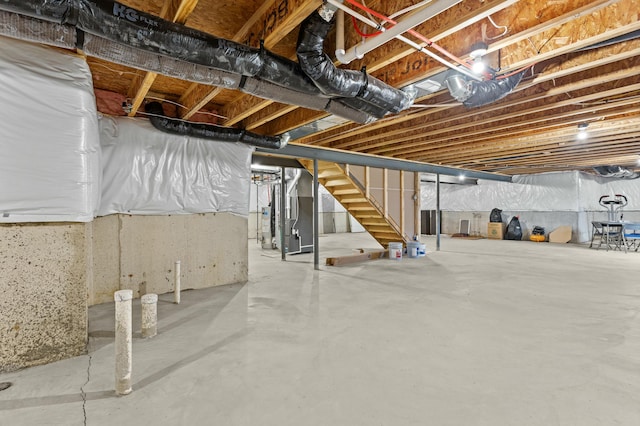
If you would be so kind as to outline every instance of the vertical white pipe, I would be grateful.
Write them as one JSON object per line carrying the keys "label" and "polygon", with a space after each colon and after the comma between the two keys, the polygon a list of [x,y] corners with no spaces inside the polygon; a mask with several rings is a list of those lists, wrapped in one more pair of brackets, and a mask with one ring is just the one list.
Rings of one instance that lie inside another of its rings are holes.
{"label": "vertical white pipe", "polygon": [[127,395],[132,391],[131,384],[132,362],[132,312],[131,308],[132,300],[132,290],[121,290],[114,293],[115,307],[115,390],[117,395]]}
{"label": "vertical white pipe", "polygon": [[419,11],[407,17],[391,27],[377,36],[369,38],[362,43],[347,50],[344,56],[347,63],[358,57],[362,57],[363,55],[397,37],[411,29],[430,19],[448,9],[462,0],[442,0],[430,4]]}
{"label": "vertical white pipe", "polygon": [[157,333],[157,307],[158,295],[153,293],[149,294],[146,294],[141,297],[141,333],[143,338],[147,338],[154,337]]}
{"label": "vertical white pipe", "polygon": [[341,56],[345,54],[345,21],[344,10],[338,9],[336,16],[336,56]]}
{"label": "vertical white pipe", "polygon": [[175,277],[174,298],[174,303],[179,304],[180,304],[181,280],[180,282],[181,276],[181,270],[180,272],[181,266],[181,261],[179,260],[175,262]]}

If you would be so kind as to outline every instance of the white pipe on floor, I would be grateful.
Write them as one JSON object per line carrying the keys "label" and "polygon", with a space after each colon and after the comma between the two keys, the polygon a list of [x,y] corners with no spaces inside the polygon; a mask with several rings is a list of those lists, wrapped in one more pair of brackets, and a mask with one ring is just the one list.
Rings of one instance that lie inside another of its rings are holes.
{"label": "white pipe on floor", "polygon": [[[428,20],[463,0],[441,0],[428,5],[422,9],[404,19],[375,37],[369,38],[362,43],[355,45],[346,51],[345,54],[337,58],[343,63],[348,63],[357,58],[362,58],[365,54],[395,38]],[[329,0],[329,3],[334,4],[334,0]]]}
{"label": "white pipe on floor", "polygon": [[180,304],[181,280],[180,282],[180,280],[181,270],[180,272],[181,266],[181,261],[179,260],[175,262],[175,277],[174,298],[174,303],[179,304]]}
{"label": "white pipe on floor", "polygon": [[114,292],[115,310],[115,390],[117,395],[126,395],[132,392],[131,384],[132,362],[132,310],[131,306],[132,302],[132,290],[122,290]]}
{"label": "white pipe on floor", "polygon": [[142,319],[141,332],[143,338],[149,338],[154,337],[157,333],[157,308],[158,294],[149,293],[151,294],[146,294],[141,297],[141,315]]}

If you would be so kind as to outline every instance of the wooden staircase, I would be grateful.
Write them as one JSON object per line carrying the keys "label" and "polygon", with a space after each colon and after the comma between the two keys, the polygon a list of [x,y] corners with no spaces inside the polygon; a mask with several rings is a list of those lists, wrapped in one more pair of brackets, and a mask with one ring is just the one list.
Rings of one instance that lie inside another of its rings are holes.
{"label": "wooden staircase", "polygon": [[[389,242],[408,242],[411,238],[402,234],[398,225],[390,218],[385,216],[383,209],[376,200],[367,193],[366,188],[349,173],[348,166],[330,162],[318,161],[318,180],[346,209],[383,247],[388,248]],[[299,160],[302,165],[313,175],[313,161],[305,160]]]}

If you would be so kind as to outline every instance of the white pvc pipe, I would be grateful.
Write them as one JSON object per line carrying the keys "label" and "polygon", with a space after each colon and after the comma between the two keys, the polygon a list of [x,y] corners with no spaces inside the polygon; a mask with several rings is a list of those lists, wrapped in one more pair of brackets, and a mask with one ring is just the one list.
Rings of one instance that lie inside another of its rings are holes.
{"label": "white pvc pipe", "polygon": [[181,270],[180,272],[181,263],[179,260],[175,262],[175,278],[174,297],[174,301],[176,304],[180,304],[181,280],[180,282],[180,280]]}
{"label": "white pvc pipe", "polygon": [[348,62],[338,59],[344,63],[348,63],[357,58],[361,58],[367,53],[428,20],[456,4],[460,3],[462,0],[440,0],[440,1],[430,4],[422,9],[399,22],[379,35],[369,38],[362,43],[355,45],[346,51],[342,58]]}
{"label": "white pvc pipe", "polygon": [[345,52],[345,25],[344,12],[342,9],[338,9],[336,16],[336,49],[335,53],[337,57],[340,56],[344,56]]}
{"label": "white pvc pipe", "polygon": [[141,297],[141,334],[143,338],[150,338],[157,335],[157,308],[158,294],[149,293],[151,294],[146,294]]}
{"label": "white pvc pipe", "polygon": [[115,310],[115,391],[117,395],[126,395],[132,392],[131,384],[132,362],[132,310],[131,306],[132,302],[132,290],[122,290],[114,292]]}
{"label": "white pvc pipe", "polygon": [[[482,78],[474,74],[462,67],[460,67],[444,59],[421,46],[420,45],[401,35],[394,37],[418,51],[423,53],[447,67],[478,81],[482,81]],[[337,0],[326,0],[331,4],[335,6],[354,17],[362,22],[375,28],[379,27],[377,23],[345,6]],[[336,51],[336,58],[342,63],[347,64],[345,56]],[[384,32],[385,28],[379,28],[379,29]]]}

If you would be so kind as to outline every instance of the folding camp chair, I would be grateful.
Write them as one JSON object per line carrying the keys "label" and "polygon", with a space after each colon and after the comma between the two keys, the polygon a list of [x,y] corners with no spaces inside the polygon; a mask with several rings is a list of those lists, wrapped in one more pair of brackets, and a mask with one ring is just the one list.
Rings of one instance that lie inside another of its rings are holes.
{"label": "folding camp chair", "polygon": [[633,249],[637,252],[640,247],[640,223],[625,223],[623,229],[623,238],[626,245],[627,249]]}

